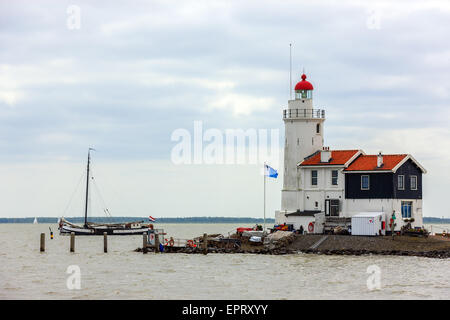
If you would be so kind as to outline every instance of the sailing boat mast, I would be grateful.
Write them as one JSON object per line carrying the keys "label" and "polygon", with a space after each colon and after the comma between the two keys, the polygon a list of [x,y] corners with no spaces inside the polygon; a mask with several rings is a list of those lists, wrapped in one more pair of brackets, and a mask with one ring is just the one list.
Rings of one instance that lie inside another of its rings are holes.
{"label": "sailing boat mast", "polygon": [[95,149],[89,148],[88,151],[87,171],[86,189],[85,208],[85,214],[84,227],[87,228],[88,228],[87,220],[88,206],[88,202],[89,184],[89,178],[90,160],[90,151]]}

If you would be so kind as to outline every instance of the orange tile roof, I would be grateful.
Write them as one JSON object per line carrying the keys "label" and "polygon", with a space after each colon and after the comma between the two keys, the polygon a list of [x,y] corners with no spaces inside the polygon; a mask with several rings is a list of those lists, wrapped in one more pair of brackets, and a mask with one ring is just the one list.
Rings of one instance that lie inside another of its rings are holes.
{"label": "orange tile roof", "polygon": [[356,153],[360,151],[361,150],[330,150],[331,152],[331,160],[328,162],[321,162],[320,159],[321,161],[320,151],[317,152],[310,156],[300,163],[300,166],[321,165],[343,165],[353,157]]}
{"label": "orange tile roof", "polygon": [[391,170],[401,162],[407,155],[406,154],[384,155],[383,153],[383,166],[379,168],[377,166],[377,155],[361,155],[350,164],[344,171],[382,171]]}

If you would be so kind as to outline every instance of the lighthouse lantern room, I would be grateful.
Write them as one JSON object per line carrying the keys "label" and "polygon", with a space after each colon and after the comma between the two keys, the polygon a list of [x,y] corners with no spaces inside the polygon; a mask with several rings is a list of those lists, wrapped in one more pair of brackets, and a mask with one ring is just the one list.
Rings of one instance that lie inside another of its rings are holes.
{"label": "lighthouse lantern room", "polygon": [[298,82],[296,86],[295,87],[295,98],[298,99],[312,99],[312,95],[313,87],[311,83],[307,81],[306,80],[307,77],[304,73],[301,77],[302,81]]}

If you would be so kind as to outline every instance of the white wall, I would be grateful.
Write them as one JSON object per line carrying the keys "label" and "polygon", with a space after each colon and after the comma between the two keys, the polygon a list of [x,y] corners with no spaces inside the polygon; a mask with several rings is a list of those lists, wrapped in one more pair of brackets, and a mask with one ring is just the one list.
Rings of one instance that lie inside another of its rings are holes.
{"label": "white wall", "polygon": [[292,224],[294,225],[294,229],[298,230],[301,227],[299,226],[303,226],[305,233],[308,233],[308,227],[309,223],[314,222],[315,222],[315,220],[314,216],[289,216],[288,215],[286,224]]}
{"label": "white wall", "polygon": [[[316,168],[306,167],[297,167],[296,182],[295,188],[290,190],[282,189],[282,211],[293,212],[298,209],[302,210],[324,210],[325,202],[326,199],[340,199],[340,209],[342,212],[343,206],[343,202],[345,195],[344,186],[345,188],[345,178],[342,172],[343,167],[325,167],[321,166]],[[318,174],[318,182],[315,187],[311,183],[312,170],[317,170]],[[332,170],[338,170],[338,185],[332,185]]]}
{"label": "white wall", "polygon": [[287,218],[284,214],[288,212],[282,211],[284,212],[282,212],[278,210],[276,211],[275,212],[275,224],[282,224],[287,223]]}
{"label": "white wall", "polygon": [[[308,167],[306,168],[301,168],[300,173],[301,188],[304,192],[299,193],[299,203],[301,203],[301,210],[324,210],[325,200],[328,199],[337,199],[341,200],[341,210],[342,208],[342,201],[344,198],[344,176],[341,171],[342,167],[338,168],[334,167],[328,167],[312,168]],[[316,187],[311,184],[312,170],[317,170],[318,174],[318,182]],[[331,176],[332,178],[332,170],[338,170],[338,185],[332,185]]]}
{"label": "white wall", "polygon": [[405,224],[402,218],[401,211],[401,205],[402,201],[412,201],[412,216],[415,220],[412,224],[413,227],[419,227],[423,226],[422,207],[422,200],[408,199],[347,199],[344,201],[343,216],[349,217],[362,212],[386,212],[386,218],[387,230],[389,230],[389,221],[393,211],[395,210],[396,218],[396,226],[395,231],[399,230]]}
{"label": "white wall", "polygon": [[321,126],[321,134],[316,134],[316,127],[317,123],[322,123],[324,119],[318,119],[302,120],[296,119],[294,120],[285,120],[285,151],[284,156],[285,172],[284,189],[292,189],[296,188],[298,184],[297,179],[297,164],[303,160],[306,157],[323,148],[323,123]]}

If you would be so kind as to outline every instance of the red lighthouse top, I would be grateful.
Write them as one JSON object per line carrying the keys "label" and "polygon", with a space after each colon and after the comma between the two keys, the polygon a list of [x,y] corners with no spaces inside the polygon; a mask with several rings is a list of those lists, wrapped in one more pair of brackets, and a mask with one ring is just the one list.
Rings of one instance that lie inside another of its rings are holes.
{"label": "red lighthouse top", "polygon": [[313,86],[310,82],[306,81],[307,76],[304,74],[302,74],[301,78],[303,79],[295,85],[295,91],[302,90],[313,90]]}

